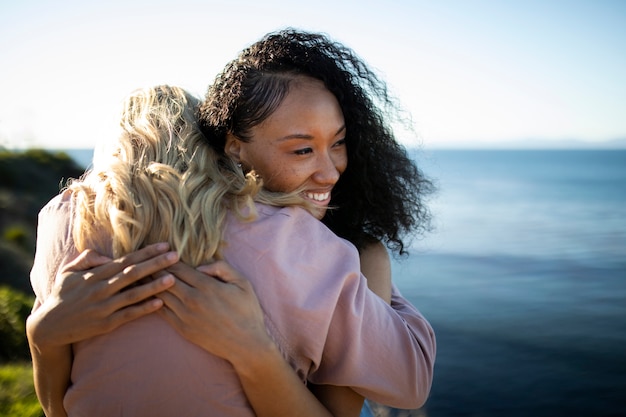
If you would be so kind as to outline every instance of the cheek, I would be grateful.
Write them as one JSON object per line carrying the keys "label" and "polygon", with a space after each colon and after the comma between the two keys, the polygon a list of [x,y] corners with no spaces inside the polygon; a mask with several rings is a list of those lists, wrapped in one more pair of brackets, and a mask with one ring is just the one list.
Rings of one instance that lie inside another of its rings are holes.
{"label": "cheek", "polygon": [[266,183],[271,178],[277,175],[281,168],[280,160],[273,153],[269,152],[267,148],[263,149],[263,147],[258,145],[255,143],[249,143],[242,154],[242,160],[245,161],[246,165],[255,170],[256,173],[263,178]]}
{"label": "cheek", "polygon": [[273,191],[290,192],[301,186],[304,180],[301,172],[290,165],[276,164],[266,167],[265,174],[260,174],[264,181],[267,188]]}
{"label": "cheek", "polygon": [[[292,168],[278,157],[271,154],[261,154],[260,152],[248,159],[250,165],[261,178],[263,179],[264,187],[272,191],[277,191],[286,192],[291,191],[290,184],[291,180],[294,176]],[[253,156],[251,153],[249,156]],[[258,156],[263,155],[263,157]]]}

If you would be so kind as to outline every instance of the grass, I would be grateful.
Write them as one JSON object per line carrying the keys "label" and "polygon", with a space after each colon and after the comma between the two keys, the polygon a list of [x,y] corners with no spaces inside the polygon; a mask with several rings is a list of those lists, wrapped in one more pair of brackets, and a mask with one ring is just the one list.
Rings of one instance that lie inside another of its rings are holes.
{"label": "grass", "polygon": [[44,417],[43,412],[35,394],[31,363],[10,363],[0,364],[0,415],[7,417]]}

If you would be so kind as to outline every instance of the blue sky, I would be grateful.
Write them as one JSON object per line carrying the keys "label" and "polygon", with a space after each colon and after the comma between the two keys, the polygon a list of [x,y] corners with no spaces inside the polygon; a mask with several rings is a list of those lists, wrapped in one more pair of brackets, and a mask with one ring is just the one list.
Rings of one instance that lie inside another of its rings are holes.
{"label": "blue sky", "polygon": [[488,0],[321,1],[300,2],[235,0],[227,2],[192,0],[168,1],[111,0],[104,2],[21,0],[0,0],[0,146],[11,147],[40,146],[50,148],[94,147],[114,134],[117,114],[122,98],[135,88],[160,83],[178,84],[201,96],[217,72],[241,49],[268,32],[289,26],[324,32],[348,45],[379,71],[413,117],[416,134],[400,133],[404,141],[432,147],[518,146],[521,141],[539,146],[567,146],[569,140],[578,140],[601,146],[612,140],[626,138],[626,1],[592,0]]}

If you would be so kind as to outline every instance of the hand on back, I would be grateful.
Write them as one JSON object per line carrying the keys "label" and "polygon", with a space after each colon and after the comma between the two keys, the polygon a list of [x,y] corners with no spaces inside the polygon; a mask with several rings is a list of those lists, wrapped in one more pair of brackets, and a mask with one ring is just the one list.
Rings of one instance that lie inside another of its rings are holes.
{"label": "hand on back", "polygon": [[33,347],[40,349],[64,346],[111,331],[125,323],[153,312],[162,306],[162,301],[153,297],[157,294],[165,290],[175,282],[170,274],[137,286],[139,281],[169,266],[178,261],[178,256],[173,252],[166,252],[169,248],[167,244],[155,244],[115,260],[103,256],[92,250],[86,250],[69,263],[61,267],[50,295],[42,305],[36,305],[27,321],[27,333]]}
{"label": "hand on back", "polygon": [[176,283],[166,291],[156,296],[164,301],[164,307],[158,311],[182,336],[211,353],[232,363],[245,365],[246,358],[254,357],[254,352],[269,346],[272,342],[266,330],[263,313],[251,283],[232,267],[223,260],[195,268],[179,262],[166,270],[177,278]]}

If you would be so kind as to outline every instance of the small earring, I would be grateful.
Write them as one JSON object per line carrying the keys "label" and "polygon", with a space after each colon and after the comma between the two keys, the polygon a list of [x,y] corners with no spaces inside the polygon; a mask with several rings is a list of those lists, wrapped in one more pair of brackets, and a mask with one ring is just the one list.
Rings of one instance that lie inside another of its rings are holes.
{"label": "small earring", "polygon": [[237,163],[237,167],[241,169],[242,167],[242,163],[238,162],[240,163]]}

